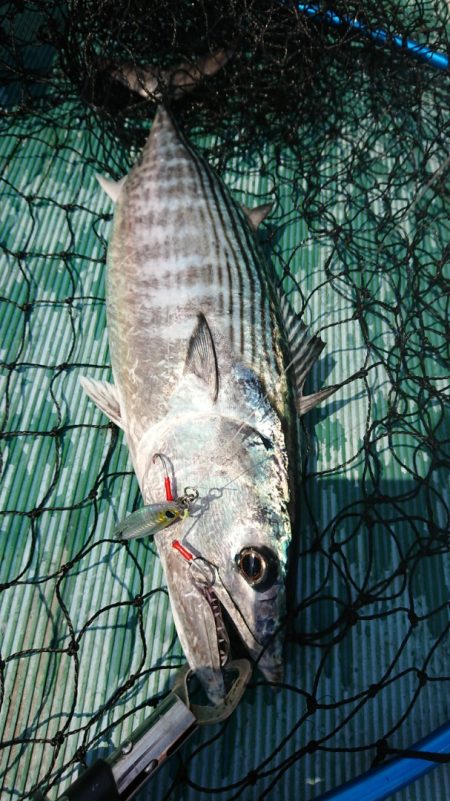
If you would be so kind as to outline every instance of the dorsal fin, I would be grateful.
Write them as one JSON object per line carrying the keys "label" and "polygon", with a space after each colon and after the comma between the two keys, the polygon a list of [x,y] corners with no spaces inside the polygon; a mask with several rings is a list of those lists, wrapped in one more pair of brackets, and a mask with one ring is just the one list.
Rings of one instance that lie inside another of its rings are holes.
{"label": "dorsal fin", "polygon": [[214,341],[205,316],[199,312],[196,326],[189,341],[184,371],[186,373],[193,373],[205,383],[209,390],[210,396],[214,403],[217,400],[219,388],[219,372]]}
{"label": "dorsal fin", "polygon": [[268,215],[273,207],[273,203],[266,203],[252,208],[242,205],[242,208],[252,228],[256,231],[259,226]]}
{"label": "dorsal fin", "polygon": [[310,336],[306,326],[292,309],[287,297],[284,293],[280,293],[280,308],[283,319],[285,332],[287,339],[289,351],[289,360],[287,371],[294,384],[296,408],[300,416],[305,414],[336,391],[340,385],[332,385],[312,394],[304,396],[303,391],[304,384],[309,372],[325,347],[325,343],[316,335]]}
{"label": "dorsal fin", "polygon": [[113,180],[105,177],[99,174],[96,174],[96,178],[101,187],[106,194],[115,202],[116,202],[121,192],[123,186],[126,180],[127,176],[125,176],[117,182]]}

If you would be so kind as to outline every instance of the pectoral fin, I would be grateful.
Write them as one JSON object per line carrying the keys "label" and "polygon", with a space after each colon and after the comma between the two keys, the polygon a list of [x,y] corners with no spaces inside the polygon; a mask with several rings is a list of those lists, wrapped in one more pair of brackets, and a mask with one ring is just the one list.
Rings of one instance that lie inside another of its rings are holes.
{"label": "pectoral fin", "polygon": [[189,342],[184,372],[194,374],[205,383],[213,402],[217,400],[219,388],[219,371],[214,342],[211,332],[206,319],[201,312],[198,316],[198,321]]}
{"label": "pectoral fin", "polygon": [[85,392],[94,402],[103,413],[107,415],[109,419],[122,429],[124,427],[121,415],[120,404],[116,387],[112,384],[108,382],[104,382],[82,376],[80,382]]}

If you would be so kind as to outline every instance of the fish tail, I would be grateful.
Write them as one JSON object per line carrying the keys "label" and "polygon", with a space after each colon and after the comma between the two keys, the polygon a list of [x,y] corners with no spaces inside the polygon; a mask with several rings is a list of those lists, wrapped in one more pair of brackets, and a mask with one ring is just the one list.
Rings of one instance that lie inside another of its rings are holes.
{"label": "fish tail", "polygon": [[141,66],[129,63],[114,65],[110,62],[103,62],[103,68],[109,71],[111,76],[126,86],[129,90],[142,96],[159,102],[164,98],[168,97],[178,98],[191,91],[206,77],[211,77],[223,67],[231,57],[234,52],[230,49],[220,49],[196,60],[182,62],[171,69],[164,70],[157,67]]}

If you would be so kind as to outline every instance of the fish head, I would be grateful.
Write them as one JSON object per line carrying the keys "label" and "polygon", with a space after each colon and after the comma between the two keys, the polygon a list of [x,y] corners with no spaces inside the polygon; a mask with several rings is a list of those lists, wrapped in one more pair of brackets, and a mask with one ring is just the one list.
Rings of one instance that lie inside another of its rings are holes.
{"label": "fish head", "polygon": [[[291,534],[288,506],[287,457],[285,450],[255,428],[232,418],[216,415],[181,419],[158,441],[158,449],[171,464],[172,480],[177,497],[199,493],[191,504],[188,516],[154,537],[163,563],[177,631],[187,659],[213,703],[220,701],[226,693],[223,670],[231,656],[230,640],[237,633],[247,652],[268,680],[276,682],[282,675],[282,638],[281,627],[285,609],[284,581],[287,549]],[[162,487],[162,476],[152,461],[147,474],[148,492],[158,484]]]}

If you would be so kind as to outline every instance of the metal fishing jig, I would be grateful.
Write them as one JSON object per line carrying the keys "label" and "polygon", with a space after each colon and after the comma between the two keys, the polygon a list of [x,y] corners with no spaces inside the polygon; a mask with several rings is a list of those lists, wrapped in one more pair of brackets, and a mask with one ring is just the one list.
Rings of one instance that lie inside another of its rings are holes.
{"label": "metal fishing jig", "polygon": [[152,536],[188,515],[190,506],[198,497],[198,493],[194,488],[186,487],[182,496],[178,500],[174,498],[169,474],[165,458],[161,453],[156,453],[153,458],[153,463],[158,457],[161,461],[164,469],[164,485],[166,497],[166,502],[148,504],[137,510],[123,520],[114,530],[114,536],[122,540],[128,540]]}
{"label": "metal fishing jig", "polygon": [[188,508],[185,504],[178,501],[167,501],[165,502],[146,505],[126,517],[114,530],[114,536],[122,540],[130,540],[150,536],[154,536],[155,534],[187,516],[188,512]]}

